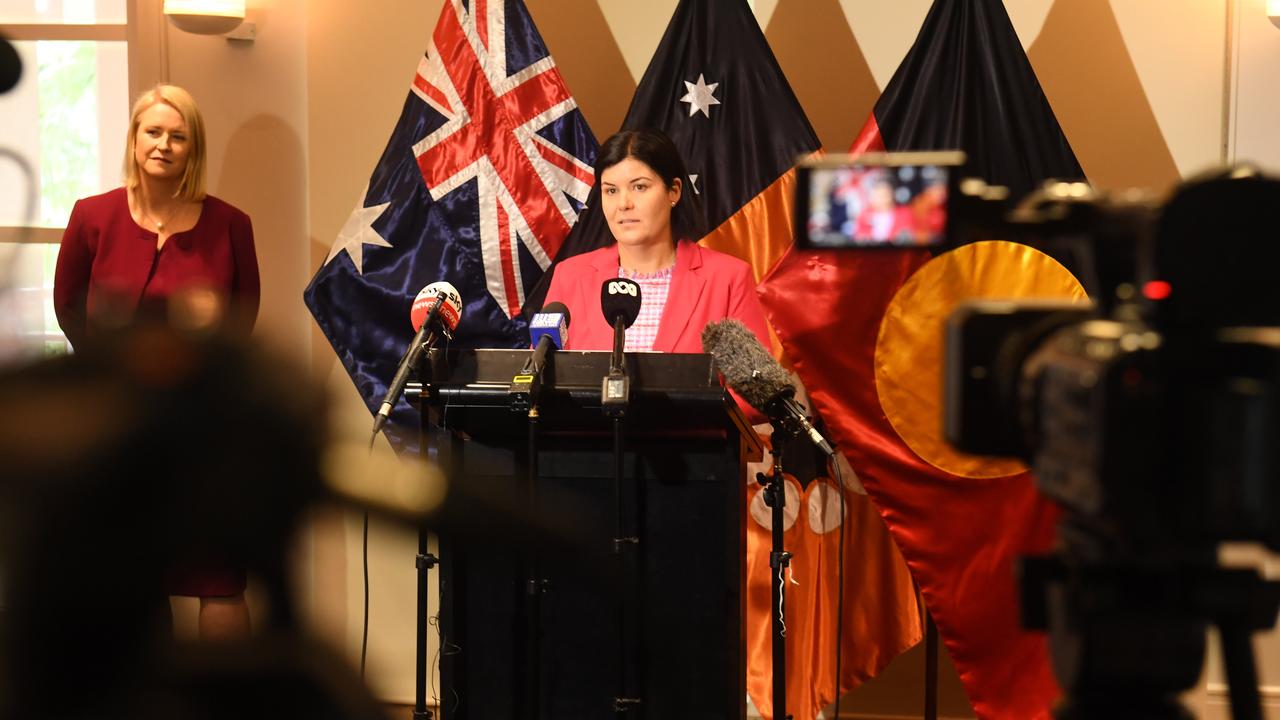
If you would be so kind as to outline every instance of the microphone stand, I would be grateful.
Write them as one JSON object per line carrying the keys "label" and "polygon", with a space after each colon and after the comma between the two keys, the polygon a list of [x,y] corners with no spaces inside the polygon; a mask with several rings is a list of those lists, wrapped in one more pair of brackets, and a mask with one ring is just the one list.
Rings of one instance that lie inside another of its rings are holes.
{"label": "microphone stand", "polygon": [[[429,551],[429,532],[425,524],[418,527],[418,549],[415,561],[417,577],[416,637],[415,660],[415,701],[412,720],[431,720],[435,715],[426,705],[427,665],[427,638],[429,622],[429,574],[431,569],[439,564],[439,559]],[[433,355],[439,351],[430,347],[425,354],[427,362],[419,362],[416,372],[421,381],[424,395],[428,393],[433,379],[432,368]],[[425,458],[429,451],[428,444],[423,441],[421,451]],[[423,430],[424,436],[426,431],[425,425]]]}
{"label": "microphone stand", "polygon": [[640,693],[629,693],[630,686],[627,660],[633,648],[628,636],[633,632],[638,633],[639,627],[628,628],[628,616],[633,612],[640,618],[639,609],[630,607],[629,598],[640,596],[634,590],[637,560],[635,553],[623,554],[628,544],[639,550],[639,535],[628,535],[624,497],[624,419],[629,401],[629,381],[623,361],[626,324],[622,315],[614,316],[614,342],[609,373],[603,380],[601,402],[605,415],[613,418],[613,463],[615,511],[615,528],[612,551],[619,557],[618,569],[622,576],[623,591],[618,598],[619,635],[618,640],[618,693],[614,700],[614,714],[622,714],[641,703]]}
{"label": "microphone stand", "polygon": [[789,436],[781,421],[774,420],[770,452],[773,459],[771,474],[757,473],[757,482],[764,487],[764,501],[771,509],[771,550],[770,554],[771,580],[771,648],[773,717],[779,720],[791,720],[786,711],[786,665],[784,608],[785,594],[785,577],[792,555],[784,549],[784,538],[783,534],[785,499],[785,483],[783,475],[783,448]]}
{"label": "microphone stand", "polygon": [[[547,583],[540,575],[537,546],[530,548],[526,564],[525,595],[525,613],[526,655],[524,664],[526,704],[535,719],[542,718],[540,661],[541,657],[541,606],[542,594],[546,591]],[[528,409],[527,440],[527,471],[525,491],[527,506],[531,511],[536,512],[538,467],[537,442],[539,431],[540,412],[536,402]]]}

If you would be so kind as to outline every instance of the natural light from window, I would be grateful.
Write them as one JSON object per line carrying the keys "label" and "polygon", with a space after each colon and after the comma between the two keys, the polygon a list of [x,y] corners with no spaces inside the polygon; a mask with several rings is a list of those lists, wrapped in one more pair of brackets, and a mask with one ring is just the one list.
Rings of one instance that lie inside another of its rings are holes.
{"label": "natural light from window", "polygon": [[0,0],[0,23],[25,29],[24,39],[13,43],[24,68],[19,85],[0,97],[0,225],[14,230],[0,244],[0,337],[0,356],[27,356],[63,352],[68,348],[52,311],[52,281],[58,250],[57,231],[65,226],[72,207],[79,198],[104,192],[119,185],[129,107],[127,42],[96,39],[40,40],[41,27],[88,26],[125,23],[127,0]]}
{"label": "natural light from window", "polygon": [[126,0],[0,0],[0,23],[11,24],[58,23],[79,24],[126,23]]}

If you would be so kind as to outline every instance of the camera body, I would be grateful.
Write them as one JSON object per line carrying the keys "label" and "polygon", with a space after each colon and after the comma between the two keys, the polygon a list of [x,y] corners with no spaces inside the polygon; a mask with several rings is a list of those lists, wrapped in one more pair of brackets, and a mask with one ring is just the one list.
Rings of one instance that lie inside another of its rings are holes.
{"label": "camera body", "polygon": [[[1237,168],[1186,183],[1162,206],[1143,199],[1080,195],[1079,201],[1044,201],[1058,192],[1046,187],[1036,211],[1024,201],[993,234],[1068,253],[1094,302],[1086,307],[1039,301],[965,303],[948,320],[945,372],[945,437],[961,451],[1019,457],[1030,464],[1039,490],[1063,508],[1057,555],[1022,561],[1023,625],[1049,631],[1054,669],[1067,695],[1056,717],[1187,717],[1175,698],[1199,677],[1208,625],[1219,627],[1234,710],[1246,718],[1259,704],[1249,635],[1273,625],[1280,602],[1280,587],[1249,570],[1218,568],[1216,550],[1221,541],[1253,541],[1280,551],[1280,464],[1275,442],[1280,428],[1280,290],[1270,277],[1280,260],[1269,213],[1280,199],[1280,183]],[[978,213],[986,229],[997,213]]]}
{"label": "camera body", "polygon": [[[1067,509],[1070,519],[1092,539],[1081,552],[1151,557],[1151,553],[1230,540],[1258,541],[1280,550],[1280,466],[1273,443],[1280,425],[1280,297],[1269,277],[1277,252],[1268,238],[1265,196],[1280,202],[1280,182],[1238,172],[1189,182],[1163,207],[1094,197],[1045,222],[1009,222],[1001,234],[1039,244],[1072,243],[1085,261],[1092,308],[1041,301],[965,303],[948,320],[944,436],[959,449],[973,453],[1018,457],[1031,464],[1040,490]],[[1255,306],[1237,309],[1230,300],[1240,286],[1249,287]],[[1224,235],[1204,226],[1229,217]]]}

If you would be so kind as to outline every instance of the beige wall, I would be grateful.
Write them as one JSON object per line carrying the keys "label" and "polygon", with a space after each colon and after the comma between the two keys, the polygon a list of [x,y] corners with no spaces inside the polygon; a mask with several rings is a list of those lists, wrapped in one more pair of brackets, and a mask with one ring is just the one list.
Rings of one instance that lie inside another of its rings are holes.
{"label": "beige wall", "polygon": [[1233,111],[1227,135],[1228,156],[1231,160],[1253,161],[1272,172],[1280,172],[1280,141],[1277,137],[1280,126],[1280,95],[1276,91],[1276,73],[1280,66],[1280,28],[1260,19],[1265,11],[1265,0],[1237,0],[1235,15],[1232,20],[1232,43],[1230,50],[1232,69],[1231,107]]}
{"label": "beige wall", "polygon": [[[393,127],[442,0],[383,0],[373,3],[260,0],[249,3],[259,36],[249,45],[187,35],[168,29],[151,30],[159,0],[138,0],[137,32],[145,46],[135,79],[151,68],[192,89],[209,115],[213,191],[250,212],[256,226],[264,283],[263,313],[258,334],[309,366],[313,376],[333,395],[337,436],[360,442],[368,430],[369,415],[301,303],[301,292],[354,204]],[[1274,70],[1280,66],[1280,31],[1261,17],[1262,0],[1235,0],[1232,117],[1224,133],[1223,116],[1228,0],[1008,0],[1009,13],[1085,170],[1103,186],[1141,184],[1162,187],[1223,157],[1223,138],[1230,138],[1229,155],[1280,166],[1280,142],[1274,135],[1280,108],[1272,90]],[[758,0],[753,5],[783,67],[827,148],[845,150],[913,39],[930,0]],[[594,131],[602,138],[617,127],[676,1],[527,0],[532,14]],[[372,618],[368,679],[381,698],[407,703],[412,694],[413,574],[414,532],[375,521],[370,539]],[[359,516],[323,510],[306,530],[299,555],[311,619],[317,631],[358,659],[362,595]],[[884,682],[863,692],[865,711],[908,716],[919,712],[919,662],[905,657]],[[942,698],[947,714],[964,714],[966,705],[950,675]],[[1280,686],[1280,654],[1269,648],[1262,672],[1265,683]]]}

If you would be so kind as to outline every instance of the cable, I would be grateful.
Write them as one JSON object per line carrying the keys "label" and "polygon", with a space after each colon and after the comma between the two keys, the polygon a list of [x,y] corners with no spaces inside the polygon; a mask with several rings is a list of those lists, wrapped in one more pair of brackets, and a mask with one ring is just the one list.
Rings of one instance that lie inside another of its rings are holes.
{"label": "cable", "polygon": [[366,662],[369,622],[369,585],[368,562],[368,539],[369,517],[367,509],[363,514],[363,532],[362,553],[364,601],[360,667],[360,677],[364,679]]}
{"label": "cable", "polygon": [[779,566],[778,571],[779,599],[777,610],[780,626],[779,636],[786,638],[786,626],[784,612],[785,583],[783,575],[783,567]]}
{"label": "cable", "polygon": [[[439,614],[429,617],[429,625],[436,627],[438,636],[440,640],[435,654],[432,661],[431,674],[432,697],[436,702],[436,707],[444,709],[436,691],[435,680],[436,666],[442,657],[448,655],[455,655],[461,652],[461,647],[448,641],[440,624]],[[449,717],[451,712],[456,710],[460,703],[460,697],[454,688],[445,688],[452,695],[453,701],[452,710],[445,710],[445,717]]]}
{"label": "cable", "polygon": [[[363,514],[362,551],[363,587],[364,602],[360,662],[360,677],[364,679],[366,662],[369,624],[369,590],[370,586],[368,568],[368,541],[369,515],[367,509]],[[371,434],[368,447],[369,456],[372,455],[377,436],[376,432]]]}
{"label": "cable", "polygon": [[440,704],[439,695],[436,684],[436,669],[443,650],[444,639],[442,630],[439,625],[439,614],[428,617],[428,626],[434,626],[440,639],[436,651],[433,655],[429,673],[431,693],[431,697],[436,707],[440,708]]}

